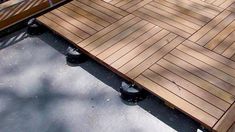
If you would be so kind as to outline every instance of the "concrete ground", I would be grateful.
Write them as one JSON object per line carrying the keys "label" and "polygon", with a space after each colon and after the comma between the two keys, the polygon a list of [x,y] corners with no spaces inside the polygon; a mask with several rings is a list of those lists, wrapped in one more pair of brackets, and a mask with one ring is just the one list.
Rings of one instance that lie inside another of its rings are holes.
{"label": "concrete ground", "polygon": [[123,79],[119,77],[109,70],[90,59],[86,62],[76,67],[67,66],[64,55],[69,43],[51,32],[47,32],[38,36],[28,36],[25,32],[25,28],[0,39],[0,117],[0,132],[171,132],[175,131],[190,132],[196,131],[199,125],[190,118],[177,110],[173,110],[165,106],[163,102],[156,97],[149,95],[146,100],[140,102],[136,105],[129,105],[120,99],[119,88]]}

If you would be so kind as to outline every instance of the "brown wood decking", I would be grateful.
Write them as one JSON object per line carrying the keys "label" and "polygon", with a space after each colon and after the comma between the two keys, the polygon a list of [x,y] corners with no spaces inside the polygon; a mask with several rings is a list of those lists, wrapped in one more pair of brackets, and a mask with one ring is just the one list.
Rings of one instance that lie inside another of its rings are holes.
{"label": "brown wood decking", "polygon": [[0,31],[1,31],[15,24],[36,14],[44,11],[50,8],[53,5],[49,5],[51,4],[55,5],[65,0],[51,0],[52,3],[51,3],[47,0],[10,0],[6,2],[1,4],[0,5]]}
{"label": "brown wood decking", "polygon": [[235,101],[235,35],[235,17],[233,0],[74,0],[69,3],[38,18],[38,20],[68,40],[89,55],[118,74],[139,85],[171,104],[199,122],[215,131],[226,131],[231,127],[235,120],[235,109],[234,105]]}

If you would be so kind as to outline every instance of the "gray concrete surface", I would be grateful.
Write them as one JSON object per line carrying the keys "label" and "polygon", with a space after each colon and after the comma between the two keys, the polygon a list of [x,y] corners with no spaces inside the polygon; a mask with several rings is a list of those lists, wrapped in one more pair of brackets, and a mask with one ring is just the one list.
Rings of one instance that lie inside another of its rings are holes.
{"label": "gray concrete surface", "polygon": [[38,36],[28,36],[23,29],[0,39],[0,128],[0,132],[171,132],[175,131],[190,132],[196,131],[199,125],[191,119],[180,112],[176,110],[172,110],[165,106],[163,102],[156,97],[149,95],[146,100],[140,102],[136,105],[129,105],[121,100],[118,90],[123,79],[119,77],[104,67],[98,64],[94,61],[90,59],[85,63],[75,67],[68,66],[64,57],[68,43],[64,40],[51,32],[47,32]]}

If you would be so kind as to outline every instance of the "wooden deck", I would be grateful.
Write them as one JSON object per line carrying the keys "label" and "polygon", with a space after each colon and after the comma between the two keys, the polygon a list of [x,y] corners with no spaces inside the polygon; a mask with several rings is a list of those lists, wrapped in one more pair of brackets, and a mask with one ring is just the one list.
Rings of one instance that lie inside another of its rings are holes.
{"label": "wooden deck", "polygon": [[38,18],[39,21],[68,40],[73,44],[96,60],[128,80],[141,86],[172,105],[212,130],[219,131],[227,131],[233,124],[235,120],[235,47],[235,17],[233,0],[74,0],[69,3]]}
{"label": "wooden deck", "polygon": [[1,4],[0,5],[0,31],[5,29],[17,23],[30,17],[34,15],[42,12],[61,2],[66,1],[64,0],[51,0],[51,4],[48,0],[10,0]]}

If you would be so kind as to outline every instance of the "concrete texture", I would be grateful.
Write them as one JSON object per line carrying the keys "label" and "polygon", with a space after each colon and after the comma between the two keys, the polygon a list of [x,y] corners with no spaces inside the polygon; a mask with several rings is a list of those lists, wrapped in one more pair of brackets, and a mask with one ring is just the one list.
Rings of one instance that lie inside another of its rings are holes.
{"label": "concrete texture", "polygon": [[119,77],[104,67],[98,64],[91,59],[87,62],[76,67],[67,66],[64,54],[69,43],[51,32],[47,32],[38,36],[28,36],[25,32],[25,28],[0,39],[0,117],[0,132],[171,132],[175,131],[190,132],[195,131],[200,126],[187,116],[176,110],[172,110],[165,106],[163,102],[156,97],[149,95],[146,100],[140,102],[136,105],[129,105],[121,100],[118,90],[123,79]]}

